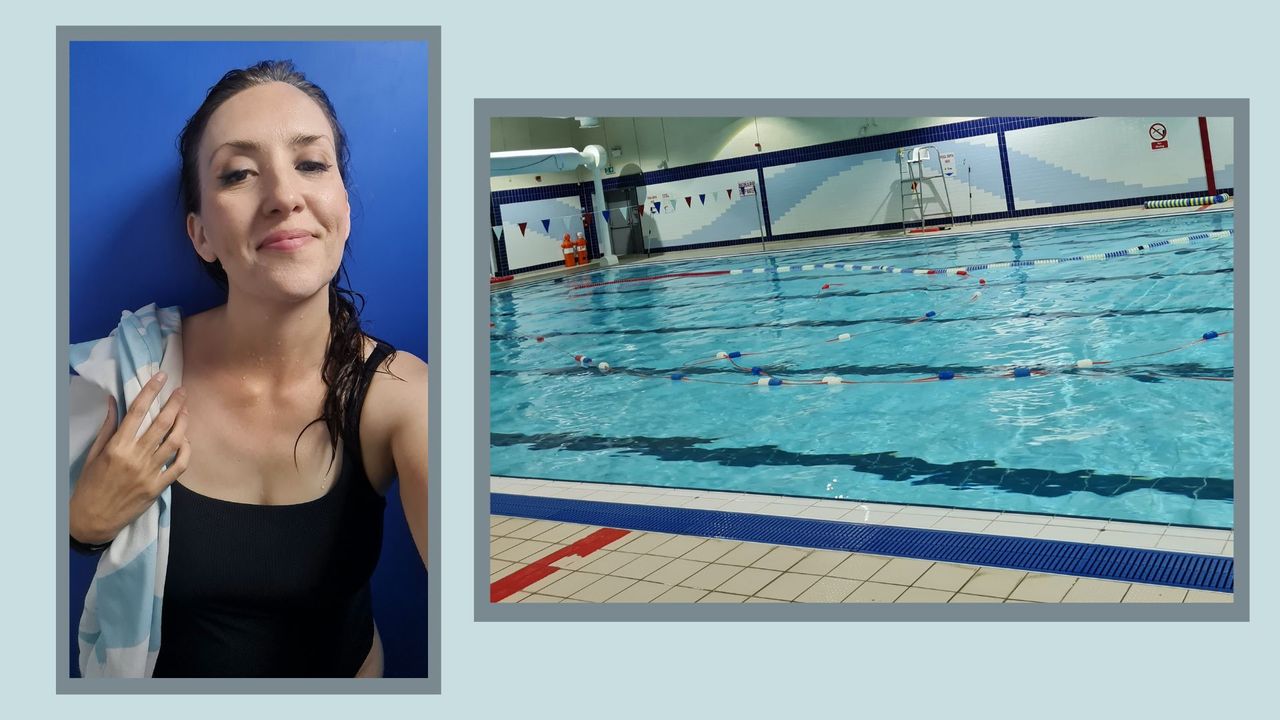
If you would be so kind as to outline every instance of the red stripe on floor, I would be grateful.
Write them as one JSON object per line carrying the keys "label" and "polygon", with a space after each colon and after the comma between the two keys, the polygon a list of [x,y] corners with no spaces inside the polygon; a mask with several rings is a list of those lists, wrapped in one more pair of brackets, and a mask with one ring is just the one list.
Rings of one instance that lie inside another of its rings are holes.
{"label": "red stripe on floor", "polygon": [[502,578],[491,584],[490,595],[490,603],[496,603],[554,573],[559,569],[553,564],[561,559],[572,556],[585,557],[595,552],[628,534],[628,530],[609,528],[602,528],[571,544],[541,558],[527,566]]}

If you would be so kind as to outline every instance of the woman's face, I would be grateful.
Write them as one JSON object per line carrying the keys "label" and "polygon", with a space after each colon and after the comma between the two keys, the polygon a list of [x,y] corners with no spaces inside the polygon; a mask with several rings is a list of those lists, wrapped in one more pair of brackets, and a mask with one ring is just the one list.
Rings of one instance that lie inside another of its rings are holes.
{"label": "woman's face", "polygon": [[351,225],[348,196],[339,171],[333,130],[320,106],[306,94],[286,83],[269,83],[246,89],[225,102],[210,118],[199,146],[200,211],[187,216],[188,232],[198,254],[207,261],[219,260],[226,273],[231,290],[269,301],[296,301],[310,297],[325,287],[338,270]]}

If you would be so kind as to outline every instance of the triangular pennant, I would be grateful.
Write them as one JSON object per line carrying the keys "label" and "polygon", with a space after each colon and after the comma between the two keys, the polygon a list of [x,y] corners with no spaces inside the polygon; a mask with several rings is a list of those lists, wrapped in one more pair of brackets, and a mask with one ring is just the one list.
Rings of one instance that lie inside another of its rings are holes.
{"label": "triangular pennant", "polygon": [[730,200],[732,197],[732,189],[727,189],[727,196]]}
{"label": "triangular pennant", "polygon": [[522,222],[518,224],[522,236],[524,236],[528,222]]}
{"label": "triangular pennant", "polygon": [[562,220],[564,227],[565,232],[569,232],[571,229],[571,220],[572,216],[563,216]]}
{"label": "triangular pennant", "polygon": [[699,194],[700,204],[705,205],[706,199],[706,194]]}
{"label": "triangular pennant", "polygon": [[654,213],[659,213],[661,210],[661,202],[660,201],[654,203],[653,210]]}
{"label": "triangular pennant", "polygon": [[607,209],[603,211],[604,218],[606,222],[610,221],[610,217],[611,211]]}
{"label": "triangular pennant", "polygon": [[493,226],[493,231],[497,239],[501,241],[503,233],[503,228],[502,224],[497,226]]}
{"label": "triangular pennant", "polygon": [[690,196],[685,196],[687,207],[691,207],[691,203],[692,197]]}
{"label": "triangular pennant", "polygon": [[643,216],[643,215],[645,211],[645,206],[643,205],[638,205],[637,208],[639,216]]}
{"label": "triangular pennant", "polygon": [[542,223],[544,226],[544,232],[549,232],[549,228],[551,220],[548,218],[549,219],[544,219],[543,218]]}

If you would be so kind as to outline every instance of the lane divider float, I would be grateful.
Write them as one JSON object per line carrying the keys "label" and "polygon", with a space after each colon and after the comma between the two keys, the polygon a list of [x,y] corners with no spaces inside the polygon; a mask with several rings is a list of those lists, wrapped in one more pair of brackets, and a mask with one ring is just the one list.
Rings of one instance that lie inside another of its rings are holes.
{"label": "lane divider float", "polygon": [[1213,195],[1201,196],[1190,198],[1159,200],[1148,201],[1144,204],[1146,209],[1168,208],[1198,206],[1202,206],[1206,207],[1215,204],[1223,203],[1230,200],[1230,195],[1223,193]]}
{"label": "lane divider float", "polygon": [[1106,261],[1143,255],[1156,248],[1187,245],[1198,241],[1227,239],[1234,235],[1233,229],[1203,232],[1165,240],[1159,240],[1113,251],[1061,257],[1003,261],[951,267],[910,267],[841,262],[806,263],[802,264],[670,273],[576,284],[569,286],[571,290],[581,290],[617,284],[648,282],[661,280],[721,276],[780,274],[795,272],[840,270],[928,276],[933,275],[957,275],[964,276],[976,271],[1033,267],[1076,262]]}

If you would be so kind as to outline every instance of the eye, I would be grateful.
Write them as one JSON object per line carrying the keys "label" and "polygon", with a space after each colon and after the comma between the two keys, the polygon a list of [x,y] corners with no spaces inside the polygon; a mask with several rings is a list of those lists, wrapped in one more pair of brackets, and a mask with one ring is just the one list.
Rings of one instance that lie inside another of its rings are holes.
{"label": "eye", "polygon": [[232,170],[219,176],[219,180],[223,186],[230,186],[244,181],[247,177],[250,171],[246,169]]}
{"label": "eye", "polygon": [[297,169],[303,172],[312,173],[322,173],[327,171],[332,167],[330,164],[320,161],[302,161],[297,165]]}

